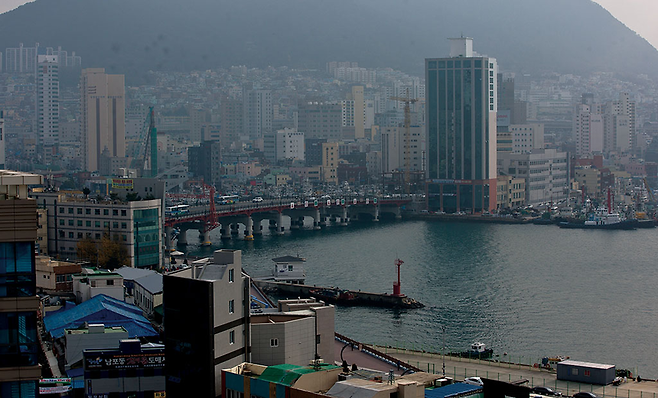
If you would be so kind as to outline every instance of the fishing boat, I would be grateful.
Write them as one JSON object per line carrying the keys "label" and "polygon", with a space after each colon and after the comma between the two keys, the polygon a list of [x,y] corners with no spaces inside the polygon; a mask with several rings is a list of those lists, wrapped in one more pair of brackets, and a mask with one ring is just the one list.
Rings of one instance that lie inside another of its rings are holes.
{"label": "fishing boat", "polygon": [[456,356],[464,358],[485,359],[490,359],[493,355],[493,349],[487,349],[484,343],[478,342],[474,342],[471,346],[469,350],[461,352],[449,354],[452,356]]}
{"label": "fishing boat", "polygon": [[608,192],[608,200],[607,207],[602,206],[596,209],[596,211],[590,214],[588,218],[584,223],[567,221],[558,223],[559,228],[576,229],[595,229],[618,230],[633,230],[637,228],[638,220],[630,220],[626,219],[612,209],[612,195],[609,189]]}

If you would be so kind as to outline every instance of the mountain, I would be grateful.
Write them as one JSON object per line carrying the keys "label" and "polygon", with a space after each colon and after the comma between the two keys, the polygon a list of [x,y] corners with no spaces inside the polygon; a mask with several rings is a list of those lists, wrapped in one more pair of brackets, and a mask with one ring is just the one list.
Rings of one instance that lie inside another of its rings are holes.
{"label": "mountain", "polygon": [[29,47],[38,41],[42,47],[59,46],[83,56],[83,67],[105,67],[109,73],[125,73],[129,82],[141,81],[149,70],[201,70],[242,64],[255,67],[287,65],[297,67],[324,68],[326,61],[355,61],[366,67],[391,67],[417,74],[423,74],[424,58],[446,56],[450,48],[446,38],[462,35],[473,37],[476,52],[498,58],[501,69],[528,72],[553,71],[562,73],[613,72],[626,76],[641,74],[657,77],[658,51],[646,41],[611,16],[604,8],[588,0],[196,0],[39,0],[0,15],[0,48],[15,47],[21,42]]}

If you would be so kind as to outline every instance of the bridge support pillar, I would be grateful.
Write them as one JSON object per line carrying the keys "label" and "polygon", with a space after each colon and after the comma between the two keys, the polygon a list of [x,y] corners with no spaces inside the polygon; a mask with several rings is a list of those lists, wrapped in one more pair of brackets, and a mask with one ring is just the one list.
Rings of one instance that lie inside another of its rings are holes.
{"label": "bridge support pillar", "polygon": [[165,228],[165,236],[166,240],[165,242],[166,250],[169,251],[174,251],[172,235],[173,237],[173,228],[169,226],[168,226],[166,227]]}
{"label": "bridge support pillar", "polygon": [[178,242],[176,243],[180,246],[185,246],[188,244],[187,239],[187,229],[185,229],[181,227],[180,230],[178,237]]}
{"label": "bridge support pillar", "polygon": [[320,214],[320,210],[316,208],[315,212],[313,225],[314,230],[320,230],[321,228],[321,226],[320,226],[323,219]]}
{"label": "bridge support pillar", "polygon": [[253,220],[250,216],[246,216],[245,224],[245,228],[244,235],[245,235],[244,240],[250,241],[254,239],[253,234]]}
{"label": "bridge support pillar", "polygon": [[320,227],[326,227],[327,225],[327,217],[323,215],[320,219],[319,224]]}
{"label": "bridge support pillar", "polygon": [[374,216],[372,221],[375,222],[379,222],[379,206],[375,206],[374,209]]}
{"label": "bridge support pillar", "polygon": [[278,235],[283,235],[284,233],[283,221],[281,220],[283,219],[282,214],[280,211],[277,215],[275,232],[277,236]]}
{"label": "bridge support pillar", "polygon": [[397,220],[401,220],[402,218],[401,212],[401,208],[399,207],[398,206],[395,210],[395,219]]}
{"label": "bridge support pillar", "polygon": [[230,234],[233,235],[238,235],[239,233],[239,226],[237,223],[234,223],[230,224]]}
{"label": "bridge support pillar", "polygon": [[227,240],[231,239],[230,231],[229,226],[230,228],[230,224],[222,225],[222,226],[220,230],[221,236],[221,240]]}
{"label": "bridge support pillar", "polygon": [[303,225],[303,216],[301,219],[301,224],[298,219],[296,221],[292,216],[291,218],[291,224],[290,229],[293,230],[299,230],[301,225],[302,227]]}
{"label": "bridge support pillar", "polygon": [[205,226],[202,232],[202,241],[201,246],[209,246],[213,243],[210,240],[210,231],[207,226]]}
{"label": "bridge support pillar", "polygon": [[255,221],[254,219],[253,235],[256,236],[262,236],[263,234],[263,229],[262,224],[261,226],[262,220],[260,219],[256,219]]}
{"label": "bridge support pillar", "polygon": [[341,219],[340,226],[347,226],[349,221],[348,215],[348,211],[347,207],[344,207],[343,206]]}

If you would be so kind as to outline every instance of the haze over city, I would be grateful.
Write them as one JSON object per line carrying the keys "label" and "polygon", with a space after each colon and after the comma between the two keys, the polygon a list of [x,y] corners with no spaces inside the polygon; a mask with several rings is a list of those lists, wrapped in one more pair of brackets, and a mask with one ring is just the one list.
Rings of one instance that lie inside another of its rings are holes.
{"label": "haze over city", "polygon": [[658,241],[658,34],[652,21],[658,6],[646,0],[408,0],[362,0],[331,2],[312,0],[38,0],[32,2],[0,0],[0,397],[412,398],[489,397],[540,398],[655,398],[658,386],[654,331],[658,328],[658,271],[652,249]]}

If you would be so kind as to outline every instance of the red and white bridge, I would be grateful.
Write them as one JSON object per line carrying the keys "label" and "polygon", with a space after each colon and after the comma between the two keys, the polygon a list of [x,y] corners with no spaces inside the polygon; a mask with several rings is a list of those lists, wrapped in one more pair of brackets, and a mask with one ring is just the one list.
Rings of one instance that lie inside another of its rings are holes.
{"label": "red and white bridge", "polygon": [[304,217],[313,218],[313,229],[319,230],[329,219],[343,226],[347,226],[350,219],[354,220],[365,213],[374,221],[379,221],[380,214],[392,213],[397,219],[401,219],[401,207],[411,202],[412,198],[404,197],[397,198],[348,198],[313,200],[286,199],[266,200],[259,202],[240,202],[228,205],[215,205],[212,200],[208,206],[191,206],[188,213],[173,215],[167,215],[165,219],[165,241],[168,249],[173,249],[173,240],[176,235],[179,245],[187,244],[186,231],[194,228],[202,234],[203,245],[210,245],[210,231],[220,227],[221,239],[231,239],[232,235],[238,235],[240,225],[244,225],[244,240],[253,240],[253,236],[262,234],[262,221],[267,219],[272,230],[279,235],[284,235],[283,216],[290,217],[290,229],[304,229]]}

